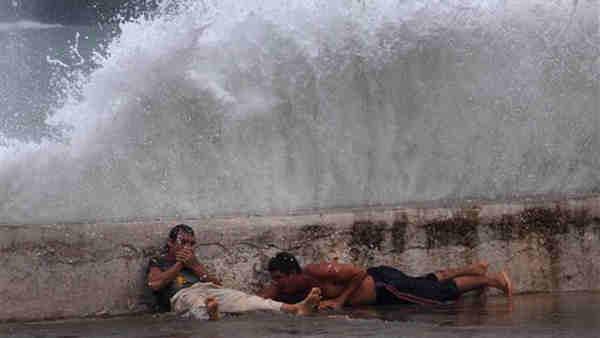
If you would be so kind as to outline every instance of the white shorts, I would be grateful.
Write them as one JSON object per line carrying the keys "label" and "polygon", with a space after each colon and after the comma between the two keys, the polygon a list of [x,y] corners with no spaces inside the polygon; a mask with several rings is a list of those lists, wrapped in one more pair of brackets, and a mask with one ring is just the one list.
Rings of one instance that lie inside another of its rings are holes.
{"label": "white shorts", "polygon": [[199,282],[188,288],[183,289],[176,293],[170,300],[172,310],[181,316],[199,319],[208,319],[208,315],[206,311],[205,300],[210,297],[215,298],[219,305],[219,312],[224,313],[239,313],[255,311],[281,311],[282,303],[257,296],[247,294],[241,291],[221,287],[212,283],[203,283]]}

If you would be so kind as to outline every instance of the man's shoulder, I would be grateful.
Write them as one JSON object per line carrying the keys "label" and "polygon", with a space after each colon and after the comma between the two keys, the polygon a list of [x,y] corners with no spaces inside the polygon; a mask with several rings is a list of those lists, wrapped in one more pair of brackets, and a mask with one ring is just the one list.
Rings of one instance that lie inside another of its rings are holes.
{"label": "man's shoulder", "polygon": [[303,271],[309,271],[307,272],[318,270],[329,270],[338,265],[337,261],[322,261],[320,262],[319,262],[308,264],[303,267]]}
{"label": "man's shoulder", "polygon": [[313,263],[305,265],[302,269],[302,274],[305,276],[318,279],[322,277],[328,270],[328,264],[325,262],[320,262],[318,263]]}
{"label": "man's shoulder", "polygon": [[306,265],[303,269],[303,273],[311,277],[319,279],[323,279],[336,278],[347,273],[354,270],[358,269],[360,268],[352,264],[339,263],[336,259],[332,261],[325,261],[317,263]]}

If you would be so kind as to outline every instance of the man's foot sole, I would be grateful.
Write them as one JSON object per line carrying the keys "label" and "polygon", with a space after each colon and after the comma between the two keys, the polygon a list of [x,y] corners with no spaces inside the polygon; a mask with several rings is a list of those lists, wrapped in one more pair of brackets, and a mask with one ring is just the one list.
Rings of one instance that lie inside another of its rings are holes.
{"label": "man's foot sole", "polygon": [[216,299],[214,298],[206,298],[205,303],[206,309],[209,316],[209,320],[214,321],[219,320],[220,316],[218,308],[218,303]]}
{"label": "man's foot sole", "polygon": [[510,279],[505,271],[501,271],[499,274],[500,277],[506,289],[505,290],[506,295],[510,298],[513,294],[512,283]]}

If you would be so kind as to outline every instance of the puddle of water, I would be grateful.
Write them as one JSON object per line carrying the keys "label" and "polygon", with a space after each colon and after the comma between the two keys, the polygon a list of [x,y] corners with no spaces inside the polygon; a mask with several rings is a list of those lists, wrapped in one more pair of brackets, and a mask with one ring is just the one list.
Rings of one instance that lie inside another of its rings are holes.
{"label": "puddle of water", "polygon": [[35,323],[7,324],[0,326],[0,337],[13,338],[99,338],[117,337],[138,338],[169,338],[290,337],[406,337],[509,337],[513,338],[544,337],[568,337],[597,338],[600,331],[600,293],[563,293],[559,294],[536,294],[515,296],[511,302],[502,297],[491,297],[485,302],[475,298],[467,299],[461,303],[441,308],[399,307],[374,309],[368,308],[333,314],[319,314],[309,317],[294,317],[285,315],[265,313],[228,317],[218,322],[208,322],[181,320],[171,315],[153,316],[149,315],[122,318]]}

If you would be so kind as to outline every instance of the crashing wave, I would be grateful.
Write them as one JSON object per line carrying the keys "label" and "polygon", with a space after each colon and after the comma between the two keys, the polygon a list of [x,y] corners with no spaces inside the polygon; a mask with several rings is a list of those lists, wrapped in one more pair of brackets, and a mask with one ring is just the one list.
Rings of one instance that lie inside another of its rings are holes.
{"label": "crashing wave", "polygon": [[[99,69],[70,87],[77,88],[49,123],[73,126],[68,143],[49,143],[4,151],[0,173],[0,222],[48,222],[167,216],[188,217],[233,213],[261,213],[300,209],[387,204],[452,197],[494,197],[518,192],[589,191],[600,187],[600,146],[598,118],[595,18],[589,7],[573,12],[569,6],[542,1],[520,2],[490,1],[287,1],[219,1],[165,1],[156,14],[120,25],[121,34],[108,46],[106,58],[98,58]],[[595,6],[589,1],[578,6]]]}

